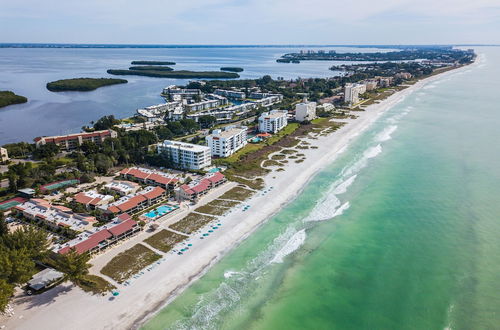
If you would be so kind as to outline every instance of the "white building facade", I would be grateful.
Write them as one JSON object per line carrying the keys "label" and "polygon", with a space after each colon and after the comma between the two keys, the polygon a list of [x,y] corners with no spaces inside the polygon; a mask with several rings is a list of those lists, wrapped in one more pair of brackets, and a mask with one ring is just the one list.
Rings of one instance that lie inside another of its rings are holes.
{"label": "white building facade", "polygon": [[194,170],[198,170],[211,165],[211,151],[209,147],[176,141],[166,140],[158,145],[158,153],[164,153],[177,167]]}
{"label": "white building facade", "polygon": [[272,133],[276,133],[282,129],[288,124],[287,119],[288,112],[285,110],[271,110],[273,111],[262,113],[259,119],[259,131],[262,132]]}
{"label": "white building facade", "polygon": [[354,84],[350,83],[345,85],[344,96],[344,100],[345,102],[350,104],[354,104],[359,102],[359,95],[365,93],[367,89],[365,84]]}
{"label": "white building facade", "polygon": [[310,121],[316,118],[316,102],[309,102],[305,101],[296,105],[295,110],[295,119],[300,122],[309,121]]}
{"label": "white building facade", "polygon": [[229,126],[224,130],[214,130],[213,133],[206,138],[209,147],[210,147],[212,156],[221,157],[228,157],[240,149],[244,147],[247,143],[247,127],[245,126],[237,127],[233,126]]}

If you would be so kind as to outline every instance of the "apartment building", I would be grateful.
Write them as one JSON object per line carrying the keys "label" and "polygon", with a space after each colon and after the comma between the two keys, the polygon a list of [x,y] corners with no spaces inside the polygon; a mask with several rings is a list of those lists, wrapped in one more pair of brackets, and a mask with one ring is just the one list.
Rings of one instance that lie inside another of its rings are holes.
{"label": "apartment building", "polygon": [[120,174],[123,178],[138,181],[145,184],[152,186],[157,186],[163,188],[163,189],[172,191],[177,188],[180,182],[178,177],[173,174],[151,169],[149,169],[138,167],[132,167],[130,168],[126,168],[121,171]]}
{"label": "apartment building", "polygon": [[229,126],[222,130],[214,130],[212,134],[206,137],[207,143],[211,150],[212,157],[227,157],[231,155],[240,149],[244,147],[247,143],[247,127],[245,126],[235,127],[237,126]]}
{"label": "apartment building", "polygon": [[124,213],[114,218],[110,223],[105,225],[85,232],[79,235],[74,240],[61,244],[54,244],[53,251],[61,254],[65,254],[73,250],[80,254],[85,253],[94,254],[102,251],[122,240],[128,238],[141,231],[141,228],[136,221],[133,220],[129,214]]}
{"label": "apartment building", "polygon": [[94,190],[89,191],[81,192],[77,194],[73,197],[74,202],[84,205],[88,209],[94,209],[99,206],[106,205],[114,201],[114,196],[100,194]]}
{"label": "apartment building", "polygon": [[51,143],[59,146],[61,151],[69,151],[77,149],[81,145],[85,142],[92,142],[96,144],[100,144],[107,138],[117,138],[117,132],[110,130],[103,130],[87,133],[79,133],[67,135],[59,136],[38,137],[34,139],[37,148],[43,145]]}
{"label": "apartment building", "polygon": [[288,112],[285,110],[273,110],[269,112],[262,113],[258,120],[259,124],[259,131],[262,132],[272,133],[276,133],[282,129],[287,125],[287,120]]}
{"label": "apartment building", "polygon": [[229,98],[242,100],[246,98],[246,94],[245,93],[241,91],[227,90],[220,89],[216,89],[214,92],[214,94]]}
{"label": "apartment building", "polygon": [[347,103],[351,104],[355,104],[359,102],[359,95],[365,93],[367,89],[365,84],[351,83],[349,83],[345,85],[344,94],[344,101]]}
{"label": "apartment building", "polygon": [[0,147],[0,163],[8,161],[9,159],[8,153],[7,149]]}
{"label": "apartment building", "polygon": [[141,186],[137,183],[128,181],[124,181],[114,180],[113,181],[105,185],[104,184],[104,189],[112,193],[115,193],[121,196],[125,196],[128,195],[133,194],[140,190]]}
{"label": "apartment building", "polygon": [[171,160],[174,165],[180,168],[195,170],[198,170],[211,165],[211,152],[209,147],[176,141],[166,140],[158,145],[158,153],[163,153]]}
{"label": "apartment building", "polygon": [[110,215],[118,215],[124,213],[134,214],[144,209],[157,203],[162,199],[166,197],[166,191],[162,188],[149,186],[140,192],[122,197],[117,201],[99,208],[107,214]]}
{"label": "apartment building", "polygon": [[171,101],[178,101],[194,99],[201,98],[203,97],[203,94],[200,89],[189,89],[179,88],[175,85],[171,85],[163,89],[163,91],[161,95],[165,97]]}
{"label": "apartment building", "polygon": [[206,194],[212,189],[224,184],[227,180],[223,174],[219,172],[214,173],[210,173],[206,175],[202,178],[197,180],[192,181],[188,184],[181,185],[176,191],[176,196],[179,201],[187,200],[192,202],[196,202],[199,198]]}
{"label": "apartment building", "polygon": [[54,228],[61,227],[65,227],[77,231],[83,231],[92,228],[92,224],[96,222],[96,218],[88,215],[79,214],[75,213],[70,209],[66,207],[52,204],[48,200],[34,198],[22,204],[15,206],[13,210],[17,215],[21,215],[31,220],[44,223]]}
{"label": "apartment building", "polygon": [[304,100],[304,102],[296,104],[295,111],[295,119],[300,122],[309,121],[310,121],[316,118],[316,102],[311,102]]}

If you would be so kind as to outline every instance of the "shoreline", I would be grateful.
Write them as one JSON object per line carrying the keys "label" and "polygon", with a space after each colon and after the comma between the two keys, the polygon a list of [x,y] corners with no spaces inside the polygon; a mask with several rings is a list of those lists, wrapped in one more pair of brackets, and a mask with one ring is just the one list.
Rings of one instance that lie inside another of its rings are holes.
{"label": "shoreline", "polygon": [[[427,84],[467,68],[469,65],[422,79],[404,90],[395,93],[379,103],[370,105],[363,112],[357,113],[358,118],[354,120],[335,120],[346,122],[344,126],[327,136],[308,141],[319,149],[300,150],[306,155],[306,160],[301,164],[291,163],[284,166],[285,172],[272,172],[265,176],[265,188],[274,187],[265,197],[259,192],[253,197],[243,203],[251,206],[241,221],[242,210],[238,208],[219,218],[224,225],[221,229],[207,240],[197,242],[190,253],[182,257],[168,255],[166,261],[134,282],[132,286],[119,288],[122,293],[115,301],[108,301],[108,297],[91,296],[72,286],[61,285],[59,289],[47,292],[49,300],[39,305],[29,301],[14,306],[16,313],[30,315],[26,317],[13,317],[2,323],[8,328],[27,329],[35,327],[47,328],[62,327],[70,318],[73,323],[71,329],[87,329],[96,327],[109,329],[122,328],[138,328],[155,316],[193,283],[207,272],[228,253],[240,244],[263,224],[299,195],[316,174],[337,159],[338,155],[359,135],[368,128],[385,112]],[[134,310],[129,308],[139,301],[143,304],[143,310],[138,305]],[[177,269],[170,274],[169,269]],[[477,60],[471,65],[478,64]]]}

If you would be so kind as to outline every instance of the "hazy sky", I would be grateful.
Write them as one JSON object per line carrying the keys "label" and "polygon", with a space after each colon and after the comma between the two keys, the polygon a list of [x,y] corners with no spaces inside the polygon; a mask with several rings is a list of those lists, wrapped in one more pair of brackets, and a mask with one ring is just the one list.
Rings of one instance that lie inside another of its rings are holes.
{"label": "hazy sky", "polygon": [[177,44],[364,44],[457,43],[500,43],[500,0],[341,0],[137,0],[0,0],[0,42],[112,43]]}

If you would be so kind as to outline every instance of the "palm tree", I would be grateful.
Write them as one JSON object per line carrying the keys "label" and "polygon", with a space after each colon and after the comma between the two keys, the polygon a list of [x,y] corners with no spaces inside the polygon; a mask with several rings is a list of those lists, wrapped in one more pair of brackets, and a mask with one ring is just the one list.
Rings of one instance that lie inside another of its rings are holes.
{"label": "palm tree", "polygon": [[85,277],[88,273],[91,266],[88,262],[90,260],[90,256],[88,253],[84,253],[80,254],[75,249],[71,249],[68,253],[58,256],[56,261],[57,269],[65,274],[65,280],[69,280],[75,284],[80,284],[85,281]]}

